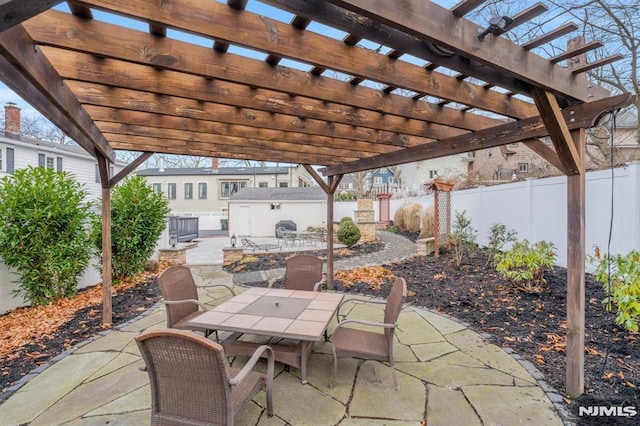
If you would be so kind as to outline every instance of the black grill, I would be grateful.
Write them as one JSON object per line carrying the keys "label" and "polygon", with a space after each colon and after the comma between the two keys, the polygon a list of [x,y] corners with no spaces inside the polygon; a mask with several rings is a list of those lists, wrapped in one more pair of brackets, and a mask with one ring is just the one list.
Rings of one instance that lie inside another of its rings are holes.
{"label": "black grill", "polygon": [[297,225],[291,220],[280,220],[275,226],[275,234],[277,238],[281,238],[283,234],[284,231],[296,231],[297,229]]}

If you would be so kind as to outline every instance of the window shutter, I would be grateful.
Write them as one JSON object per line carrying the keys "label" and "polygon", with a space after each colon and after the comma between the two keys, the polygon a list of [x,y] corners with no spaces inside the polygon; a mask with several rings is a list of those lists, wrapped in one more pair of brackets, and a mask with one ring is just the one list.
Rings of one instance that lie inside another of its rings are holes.
{"label": "window shutter", "polygon": [[13,173],[15,170],[14,153],[14,149],[12,148],[6,148],[6,172],[9,173]]}

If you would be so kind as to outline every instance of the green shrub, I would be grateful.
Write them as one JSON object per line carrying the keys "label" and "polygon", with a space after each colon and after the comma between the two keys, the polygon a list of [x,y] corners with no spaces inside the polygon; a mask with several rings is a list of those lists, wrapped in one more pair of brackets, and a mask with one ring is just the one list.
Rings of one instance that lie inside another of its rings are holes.
{"label": "green shrub", "polygon": [[617,305],[616,323],[624,327],[629,330],[637,332],[639,329],[638,320],[640,317],[640,252],[633,250],[625,256],[619,254],[612,256],[606,254],[597,267],[593,275],[598,282],[602,283],[605,290],[606,296],[603,302],[610,311],[613,304]]}
{"label": "green shrub", "polygon": [[[111,211],[112,273],[114,284],[127,277],[132,277],[142,272],[147,261],[153,253],[158,239],[166,225],[166,217],[169,212],[167,200],[160,194],[155,193],[142,176],[132,176],[112,189]],[[102,220],[100,215],[94,215],[92,219],[92,243],[99,256],[102,250]]]}
{"label": "green shrub", "polygon": [[490,264],[496,267],[496,256],[503,251],[506,244],[517,242],[517,233],[514,229],[507,230],[506,226],[502,224],[493,224],[490,229],[490,234],[487,249],[488,253],[487,260],[485,264],[485,268]]}
{"label": "green shrub", "polygon": [[67,174],[40,167],[31,167],[18,170],[12,175],[4,177],[0,183],[0,254],[8,267],[15,269],[20,281],[19,290],[14,291],[14,295],[22,295],[24,300],[32,304],[47,304],[55,299],[73,296],[76,292],[78,280],[88,265],[90,256],[88,233],[86,227],[88,216],[88,205],[84,202],[85,194],[80,184]]}
{"label": "green shrub", "polygon": [[342,192],[334,196],[334,202],[343,202],[356,201],[357,199],[357,194],[353,193]]}
{"label": "green shrub", "polygon": [[465,216],[466,210],[461,213],[456,211],[453,226],[452,224],[453,231],[447,242],[451,247],[451,251],[455,262],[458,267],[461,265],[463,260],[467,257],[473,257],[477,250],[476,237],[477,239],[477,231],[471,225],[471,220]]}
{"label": "green shrub", "polygon": [[339,225],[341,225],[348,221],[354,222],[353,221],[353,219],[351,217],[347,216],[343,217],[342,217],[339,222]]}
{"label": "green shrub", "polygon": [[519,288],[527,292],[542,292],[542,286],[546,283],[544,276],[545,272],[553,267],[555,262],[556,256],[554,243],[541,241],[532,246],[527,239],[515,243],[510,250],[496,254],[496,270],[503,276],[519,284]]}
{"label": "green shrub", "polygon": [[344,244],[348,247],[352,247],[354,245],[360,240],[361,236],[360,230],[353,220],[344,220],[345,218],[342,219],[337,232],[337,237],[340,242]]}

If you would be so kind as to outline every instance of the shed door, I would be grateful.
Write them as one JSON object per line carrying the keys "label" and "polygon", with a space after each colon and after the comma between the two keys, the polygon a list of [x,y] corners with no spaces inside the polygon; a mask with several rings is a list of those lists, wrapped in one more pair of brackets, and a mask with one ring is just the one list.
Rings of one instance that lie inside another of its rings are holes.
{"label": "shed door", "polygon": [[239,206],[238,218],[239,234],[241,236],[251,236],[250,206]]}

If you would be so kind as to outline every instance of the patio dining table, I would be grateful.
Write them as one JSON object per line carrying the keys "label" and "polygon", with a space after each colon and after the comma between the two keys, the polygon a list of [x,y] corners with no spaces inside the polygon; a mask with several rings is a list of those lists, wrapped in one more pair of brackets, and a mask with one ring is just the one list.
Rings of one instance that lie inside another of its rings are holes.
{"label": "patio dining table", "polygon": [[191,326],[232,332],[232,334],[222,342],[227,356],[252,355],[259,343],[239,340],[243,334],[260,335],[297,341],[297,344],[291,345],[278,343],[270,345],[274,352],[274,360],[301,369],[301,379],[303,384],[307,383],[306,373],[307,362],[315,341],[321,340],[344,295],[335,293],[253,287],[188,322]]}

